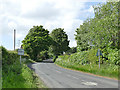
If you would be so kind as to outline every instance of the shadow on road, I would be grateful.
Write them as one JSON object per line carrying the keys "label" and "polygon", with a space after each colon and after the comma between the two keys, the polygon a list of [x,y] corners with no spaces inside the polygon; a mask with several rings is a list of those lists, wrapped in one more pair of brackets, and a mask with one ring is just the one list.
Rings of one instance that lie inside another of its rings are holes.
{"label": "shadow on road", "polygon": [[46,59],[48,60],[44,60],[41,62],[39,63],[54,63],[52,59]]}

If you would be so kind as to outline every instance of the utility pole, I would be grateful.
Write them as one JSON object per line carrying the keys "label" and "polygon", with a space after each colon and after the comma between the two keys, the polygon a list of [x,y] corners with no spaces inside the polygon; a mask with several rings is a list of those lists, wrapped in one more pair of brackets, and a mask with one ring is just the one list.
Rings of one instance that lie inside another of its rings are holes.
{"label": "utility pole", "polygon": [[15,50],[15,46],[16,34],[16,30],[14,28],[14,52]]}

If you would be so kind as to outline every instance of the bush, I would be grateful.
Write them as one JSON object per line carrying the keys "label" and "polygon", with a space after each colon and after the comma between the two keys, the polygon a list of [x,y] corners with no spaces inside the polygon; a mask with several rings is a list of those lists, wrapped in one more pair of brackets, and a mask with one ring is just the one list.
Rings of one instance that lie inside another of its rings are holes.
{"label": "bush", "polygon": [[70,54],[69,60],[70,58],[70,62],[77,64],[80,64],[78,65],[83,64],[81,65],[85,64],[83,65],[88,64],[88,61],[86,57],[87,56],[87,52],[85,51],[82,52],[75,53],[71,55]]}
{"label": "bush", "polygon": [[116,49],[118,48],[113,49],[111,48],[107,48],[108,53],[109,51],[108,58],[111,64],[120,65],[120,56],[118,54],[120,50]]}
{"label": "bush", "polygon": [[18,60],[19,56],[17,53],[18,52],[9,51],[5,52],[7,51],[2,51],[2,66],[8,65],[12,65],[13,64]]}
{"label": "bush", "polygon": [[0,48],[1,48],[2,54],[2,66],[4,67],[6,65],[10,65],[14,63],[14,61],[15,63],[18,58],[17,52],[11,51],[7,51],[2,45]]}
{"label": "bush", "polygon": [[[96,56],[98,49],[96,48],[92,48],[87,51],[83,51],[79,52],[69,55],[69,58],[65,58],[68,56],[66,55],[63,57],[62,57],[66,62],[74,64],[80,64],[78,65],[82,64],[80,65],[91,64],[98,64],[99,60],[100,59]],[[101,57],[100,60],[101,62],[99,63],[103,64],[107,64],[120,65],[120,56],[118,54],[120,51],[120,50],[116,49],[118,48],[114,49],[110,48],[109,47],[107,48],[101,49],[103,56],[99,56]],[[70,60],[65,60],[68,59]]]}
{"label": "bush", "polygon": [[[100,61],[99,60],[97,56],[96,56],[98,49],[91,48],[93,49],[88,50],[87,56],[87,60],[92,64],[98,64],[96,63]],[[102,61],[102,60],[101,59],[101,61]]]}
{"label": "bush", "polygon": [[103,56],[105,57],[104,62],[105,60],[105,63],[116,65],[120,65],[120,56],[118,54],[120,51],[119,49],[115,48],[114,49],[110,47],[107,47],[103,49]]}

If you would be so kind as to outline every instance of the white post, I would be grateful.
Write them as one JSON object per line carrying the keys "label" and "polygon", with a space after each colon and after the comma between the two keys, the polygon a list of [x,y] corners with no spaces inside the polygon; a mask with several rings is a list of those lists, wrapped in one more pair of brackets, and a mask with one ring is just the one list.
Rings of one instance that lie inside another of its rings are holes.
{"label": "white post", "polygon": [[100,49],[98,49],[99,61],[99,70],[100,68]]}
{"label": "white post", "polygon": [[21,54],[20,56],[20,65],[21,63]]}

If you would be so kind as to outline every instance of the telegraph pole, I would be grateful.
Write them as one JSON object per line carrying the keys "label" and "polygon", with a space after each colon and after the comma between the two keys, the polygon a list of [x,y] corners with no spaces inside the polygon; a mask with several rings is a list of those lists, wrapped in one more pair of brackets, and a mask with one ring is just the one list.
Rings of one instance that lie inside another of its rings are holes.
{"label": "telegraph pole", "polygon": [[15,46],[16,34],[16,30],[14,28],[14,52],[15,50]]}

